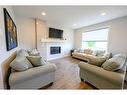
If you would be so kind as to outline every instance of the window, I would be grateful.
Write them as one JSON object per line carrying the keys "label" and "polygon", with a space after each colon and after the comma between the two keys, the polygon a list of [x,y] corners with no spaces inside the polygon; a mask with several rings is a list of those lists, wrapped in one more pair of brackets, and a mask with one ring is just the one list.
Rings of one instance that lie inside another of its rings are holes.
{"label": "window", "polygon": [[103,29],[101,29],[87,32],[84,32],[82,35],[82,48],[89,48],[95,50],[107,50],[108,37],[108,33],[109,29],[107,28]]}

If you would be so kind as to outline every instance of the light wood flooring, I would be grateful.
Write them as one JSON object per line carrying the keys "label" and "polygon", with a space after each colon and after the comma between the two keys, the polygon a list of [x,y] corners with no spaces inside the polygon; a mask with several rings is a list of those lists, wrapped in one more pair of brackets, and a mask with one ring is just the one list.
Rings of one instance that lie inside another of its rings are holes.
{"label": "light wood flooring", "polygon": [[55,60],[49,61],[56,64],[57,68],[56,72],[55,73],[55,81],[52,86],[47,87],[46,89],[93,89],[94,87],[87,83],[83,82],[80,81],[79,73],[79,69],[78,64],[80,61],[76,59],[70,57],[67,57],[63,58]]}

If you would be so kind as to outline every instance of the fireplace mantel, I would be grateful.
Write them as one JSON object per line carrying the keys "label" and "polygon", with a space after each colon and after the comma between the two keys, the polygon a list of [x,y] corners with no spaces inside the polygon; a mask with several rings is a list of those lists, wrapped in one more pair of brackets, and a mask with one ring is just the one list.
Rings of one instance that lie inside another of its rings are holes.
{"label": "fireplace mantel", "polygon": [[47,38],[49,39],[41,39],[41,42],[44,43],[62,43],[66,40],[60,39],[51,39]]}

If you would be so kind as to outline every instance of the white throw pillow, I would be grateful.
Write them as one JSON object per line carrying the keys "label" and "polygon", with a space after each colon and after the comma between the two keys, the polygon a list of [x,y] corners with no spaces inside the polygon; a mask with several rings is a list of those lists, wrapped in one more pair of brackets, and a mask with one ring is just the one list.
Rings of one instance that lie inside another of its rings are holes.
{"label": "white throw pillow", "polygon": [[75,49],[73,53],[77,53],[79,51]]}
{"label": "white throw pillow", "polygon": [[16,71],[23,71],[33,67],[31,63],[28,61],[26,57],[18,56],[10,63],[10,67]]}
{"label": "white throw pillow", "polygon": [[92,54],[94,52],[90,49],[85,49],[84,52],[86,54]]}
{"label": "white throw pillow", "polygon": [[32,56],[39,56],[40,54],[37,49],[32,49],[34,50],[29,51],[29,55]]}
{"label": "white throw pillow", "polygon": [[74,52],[83,53],[84,53],[84,50],[82,49],[74,49]]}
{"label": "white throw pillow", "polygon": [[97,51],[94,50],[92,53],[92,55],[96,56],[97,55]]}
{"label": "white throw pillow", "polygon": [[32,65],[37,66],[41,66],[47,63],[46,60],[43,60],[45,59],[40,56],[27,56],[27,58],[31,63]]}
{"label": "white throw pillow", "polygon": [[107,60],[111,58],[112,57],[112,53],[105,53],[103,57],[107,58],[105,59]]}
{"label": "white throw pillow", "polygon": [[108,60],[102,64],[102,68],[104,68],[106,70],[113,71],[118,70],[122,68],[125,62],[126,58],[118,57],[116,56]]}

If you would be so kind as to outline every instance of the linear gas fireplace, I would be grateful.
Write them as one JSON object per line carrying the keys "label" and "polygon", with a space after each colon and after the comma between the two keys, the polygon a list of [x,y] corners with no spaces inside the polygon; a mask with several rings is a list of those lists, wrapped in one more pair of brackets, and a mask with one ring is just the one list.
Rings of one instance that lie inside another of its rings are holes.
{"label": "linear gas fireplace", "polygon": [[51,47],[50,48],[50,54],[60,54],[61,52],[61,47],[59,46],[53,46]]}

